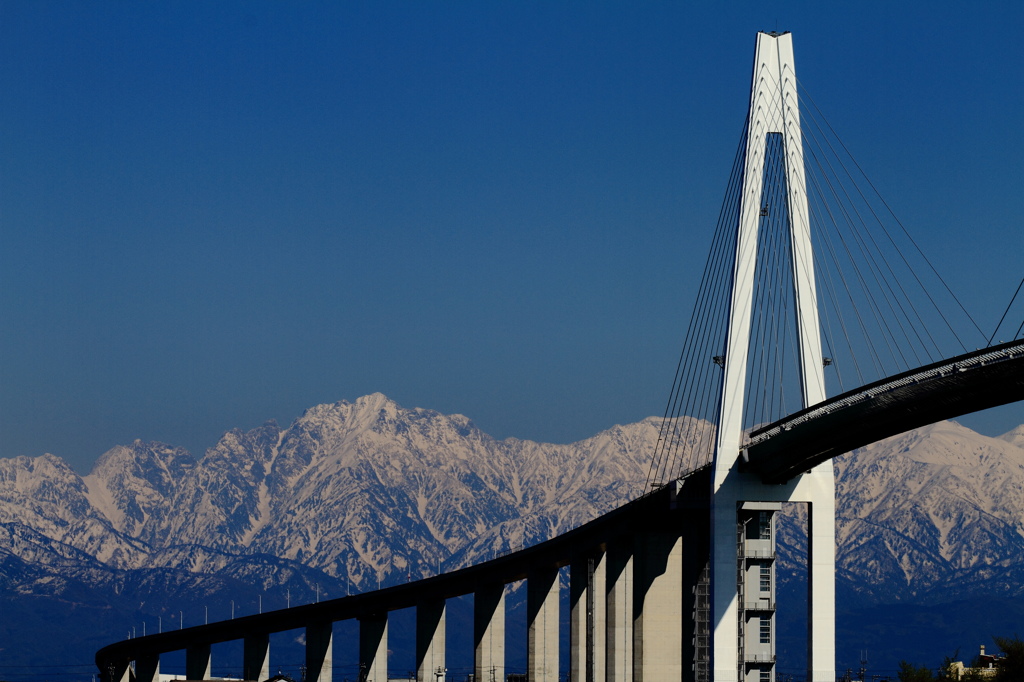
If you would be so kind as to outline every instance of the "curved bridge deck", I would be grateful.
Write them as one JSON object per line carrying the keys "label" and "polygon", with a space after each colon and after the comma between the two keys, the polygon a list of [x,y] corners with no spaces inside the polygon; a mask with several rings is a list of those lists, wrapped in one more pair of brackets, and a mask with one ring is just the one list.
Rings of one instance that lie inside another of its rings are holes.
{"label": "curved bridge deck", "polygon": [[[710,471],[705,467],[587,524],[548,541],[487,562],[423,580],[358,595],[117,642],[97,651],[96,661],[105,682],[158,682],[159,655],[185,648],[202,678],[212,644],[242,639],[257,655],[256,671],[268,665],[268,634],[307,627],[307,640],[329,632],[333,621],[360,619],[360,655],[371,662],[378,676],[386,675],[386,634],[366,635],[388,612],[409,607],[426,610],[453,597],[475,594],[473,639],[479,655],[483,634],[502,620],[498,612],[482,611],[510,583],[522,580],[544,586],[557,581],[557,570],[569,565],[572,634],[576,652],[596,646],[585,633],[596,627],[586,594],[607,594],[608,604],[601,629],[633,628],[638,651],[615,651],[614,656],[635,656],[641,670],[652,664],[646,659],[706,660],[692,648],[705,637],[710,623],[694,617],[703,607],[696,586],[709,559]],[[1024,399],[1024,340],[969,353],[870,384],[801,411],[755,432],[744,453],[745,468],[758,474],[765,483],[782,483],[821,462],[861,446],[933,422]],[[307,665],[328,666],[310,679],[329,680],[329,645],[307,648]],[[528,610],[534,620],[543,608],[557,608],[557,588],[536,598],[528,589]],[[674,632],[675,643],[661,648],[664,622],[685,622],[688,632]],[[607,576],[595,584],[594,559],[607,563]],[[592,664],[574,657],[569,668],[581,671]],[[614,645],[606,643],[609,658]],[[421,634],[417,631],[418,659]],[[558,670],[553,658],[548,667]]]}
{"label": "curved bridge deck", "polygon": [[965,354],[916,369],[861,387],[791,415],[752,433],[744,454],[745,468],[758,474],[764,483],[782,483],[826,460],[885,438],[928,424],[1024,399],[1024,339]]}
{"label": "curved bridge deck", "polygon": [[[372,592],[135,638],[111,644],[97,651],[95,661],[106,682],[156,682],[156,674],[136,674],[129,666],[132,661],[155,661],[160,654],[182,650],[201,650],[208,661],[210,645],[235,640],[265,640],[269,634],[346,620],[378,618],[391,611],[433,603],[468,594],[480,595],[503,589],[508,583],[554,575],[561,567],[570,566],[571,598],[577,603],[589,588],[586,562],[597,557],[621,555],[631,562],[627,588],[640,605],[646,598],[664,602],[665,545],[677,547],[679,538],[686,537],[687,564],[692,572],[705,565],[708,549],[705,537],[710,482],[708,471],[703,469],[614,510],[582,526],[544,542],[489,561],[433,577]],[[608,576],[609,591],[614,580]],[[159,668],[147,668],[152,673]]]}

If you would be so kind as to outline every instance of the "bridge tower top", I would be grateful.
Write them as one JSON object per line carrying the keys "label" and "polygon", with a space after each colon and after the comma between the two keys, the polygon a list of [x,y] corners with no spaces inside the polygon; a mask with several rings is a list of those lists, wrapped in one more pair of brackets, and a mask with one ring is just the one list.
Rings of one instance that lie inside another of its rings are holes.
{"label": "bridge tower top", "polygon": [[826,399],[810,231],[797,86],[791,33],[761,32],[757,36],[746,137],[746,143],[724,365],[719,429],[715,455],[716,487],[739,457],[751,327],[751,315],[758,244],[757,235],[763,216],[764,178],[769,135],[781,135],[792,273],[796,312],[802,407],[807,407]]}

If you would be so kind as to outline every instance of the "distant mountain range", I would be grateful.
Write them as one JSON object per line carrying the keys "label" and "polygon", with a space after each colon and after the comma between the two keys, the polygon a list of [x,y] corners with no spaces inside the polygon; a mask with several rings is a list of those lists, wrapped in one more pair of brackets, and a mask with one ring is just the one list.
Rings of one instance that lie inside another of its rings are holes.
{"label": "distant mountain range", "polygon": [[[137,442],[107,451],[84,478],[52,454],[0,461],[0,666],[60,662],[88,664],[95,649],[142,627],[175,627],[254,612],[262,600],[264,610],[367,590],[473,563],[573,528],[630,499],[642,489],[658,434],[658,418],[613,428],[578,443],[558,445],[489,437],[464,416],[404,408],[376,393],[356,400],[312,407],[285,430],[270,422],[249,432],[230,431],[201,458],[168,444]],[[892,629],[877,645],[891,648],[910,623],[947,613],[929,640],[933,649],[974,648],[977,637],[1013,632],[1012,628],[977,634],[969,627],[1002,627],[999,618],[978,619],[977,605],[1017,603],[1024,590],[1024,426],[998,438],[987,438],[953,422],[943,422],[873,445],[836,460],[838,507],[838,593],[843,611],[858,627],[840,619],[840,656],[875,646],[874,635],[861,630],[866,618]],[[799,599],[801,540],[791,521],[782,528],[781,542],[790,552],[780,563],[787,588]],[[1001,611],[1006,619],[1024,616],[1024,609]],[[914,650],[892,654],[917,661]],[[800,521],[799,508],[788,519]]]}

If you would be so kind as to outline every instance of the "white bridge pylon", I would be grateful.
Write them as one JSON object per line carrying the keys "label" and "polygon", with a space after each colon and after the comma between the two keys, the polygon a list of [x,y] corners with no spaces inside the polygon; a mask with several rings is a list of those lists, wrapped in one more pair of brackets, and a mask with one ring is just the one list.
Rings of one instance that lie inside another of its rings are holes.
{"label": "white bridge pylon", "polygon": [[757,518],[769,521],[766,533],[774,533],[774,512],[782,502],[808,502],[808,681],[830,682],[834,681],[835,649],[834,566],[835,554],[835,486],[831,460],[782,485],[765,485],[755,475],[740,471],[744,402],[747,374],[753,295],[768,135],[781,134],[785,168],[786,193],[803,408],[826,399],[811,244],[792,35],[774,33],[758,33],[755,53],[724,366],[719,427],[714,457],[711,506],[712,620],[711,668],[714,682],[756,682],[776,679],[774,605],[753,604],[745,598],[746,574],[761,570],[775,589],[773,556],[758,560],[745,525]]}

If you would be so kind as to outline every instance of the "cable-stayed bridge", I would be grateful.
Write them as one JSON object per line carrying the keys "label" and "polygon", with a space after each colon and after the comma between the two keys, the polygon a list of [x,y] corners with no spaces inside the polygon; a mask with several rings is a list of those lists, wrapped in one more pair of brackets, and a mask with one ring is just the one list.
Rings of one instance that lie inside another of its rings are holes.
{"label": "cable-stayed bridge", "polygon": [[[556,538],[479,565],[373,592],[118,642],[99,650],[95,659],[105,682],[160,682],[160,654],[185,650],[187,680],[210,679],[212,645],[241,639],[243,678],[263,681],[271,676],[270,635],[304,628],[306,680],[332,682],[333,623],[354,618],[359,624],[360,682],[388,680],[388,613],[409,607],[416,610],[415,674],[421,682],[446,679],[446,645],[450,637],[472,638],[476,682],[505,680],[505,604],[509,584],[525,580],[527,609],[527,679],[554,682],[566,668],[572,682],[639,682],[669,680],[770,682],[776,679],[775,520],[784,503],[808,505],[808,680],[831,682],[835,679],[835,493],[831,457],[931,422],[1024,399],[1024,322],[1008,343],[991,344],[998,330],[969,351],[941,301],[949,291],[899,223],[865,185],[852,177],[859,167],[822,118],[798,85],[790,33],[757,35],[749,111],[650,471],[647,491],[632,502]],[[472,594],[473,632],[448,632],[446,600]],[[561,569],[568,567],[569,647],[560,647]],[[967,313],[954,299],[953,313]]]}

